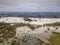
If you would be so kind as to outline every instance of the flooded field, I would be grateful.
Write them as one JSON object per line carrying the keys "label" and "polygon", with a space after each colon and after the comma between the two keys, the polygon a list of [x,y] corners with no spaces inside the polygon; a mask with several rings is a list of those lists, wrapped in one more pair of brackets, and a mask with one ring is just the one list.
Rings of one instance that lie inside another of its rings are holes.
{"label": "flooded field", "polygon": [[60,18],[54,18],[56,19],[51,18],[53,19],[47,18],[31,18],[17,17],[2,17],[4,18],[0,18],[0,45],[60,45],[60,20],[59,22]]}

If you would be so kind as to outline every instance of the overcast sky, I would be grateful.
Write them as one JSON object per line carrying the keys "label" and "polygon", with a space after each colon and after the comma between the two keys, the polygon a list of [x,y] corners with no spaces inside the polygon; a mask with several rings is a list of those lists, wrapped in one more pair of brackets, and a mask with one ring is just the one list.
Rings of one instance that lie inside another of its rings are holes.
{"label": "overcast sky", "polygon": [[16,11],[29,12],[40,12],[44,11],[45,13],[45,11],[49,12],[47,11],[54,12],[60,12],[60,0],[0,0],[0,11]]}

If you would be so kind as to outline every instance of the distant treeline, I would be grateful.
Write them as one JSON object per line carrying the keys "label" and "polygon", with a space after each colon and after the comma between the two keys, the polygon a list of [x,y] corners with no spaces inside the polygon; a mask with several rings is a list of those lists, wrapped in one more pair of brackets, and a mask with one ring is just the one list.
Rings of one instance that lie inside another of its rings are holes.
{"label": "distant treeline", "polygon": [[5,13],[0,13],[0,18],[2,16],[6,17],[4,16],[9,17],[9,16],[12,17],[33,17],[46,18],[60,18],[60,12],[3,12]]}

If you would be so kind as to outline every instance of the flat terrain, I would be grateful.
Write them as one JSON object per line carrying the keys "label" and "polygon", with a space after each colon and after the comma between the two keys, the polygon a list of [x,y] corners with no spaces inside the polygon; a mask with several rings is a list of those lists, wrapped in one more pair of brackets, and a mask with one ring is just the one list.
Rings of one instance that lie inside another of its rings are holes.
{"label": "flat terrain", "polygon": [[[50,20],[50,23],[47,24],[47,22],[49,22],[48,20],[45,24],[43,21],[42,25],[40,25],[40,23],[39,23],[39,25],[35,23],[33,24],[32,22],[35,22],[36,21],[36,22],[40,22],[40,21],[37,21],[38,19],[35,19],[34,21],[31,22],[28,22],[29,20],[31,21],[29,18],[28,21],[25,19],[26,22],[25,23],[23,23],[20,21],[20,23],[17,23],[18,21],[13,23],[9,23],[12,22],[11,20],[9,22],[6,20],[4,19],[4,22],[2,18],[0,21],[2,20],[3,22],[0,22],[0,45],[60,45],[60,22],[54,21],[53,23],[51,20],[49,19]],[[59,19],[56,19],[56,20],[59,20]],[[20,20],[20,19],[17,19]],[[32,18],[31,18],[32,19]],[[44,19],[43,19],[44,20]],[[16,21],[16,20],[15,20]],[[8,22],[8,23],[7,22]],[[28,22],[28,23],[27,22]]]}

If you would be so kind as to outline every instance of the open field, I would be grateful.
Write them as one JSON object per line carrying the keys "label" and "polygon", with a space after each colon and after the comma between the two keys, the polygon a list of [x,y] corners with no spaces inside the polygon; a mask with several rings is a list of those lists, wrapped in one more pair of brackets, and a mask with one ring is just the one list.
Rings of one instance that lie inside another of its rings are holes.
{"label": "open field", "polygon": [[46,18],[44,19],[40,18],[42,19],[38,18],[27,18],[19,17],[21,18],[15,17],[2,17],[4,18],[0,18],[0,45],[60,45],[60,20],[59,22],[60,18],[56,19],[49,19],[51,18],[47,19]]}

